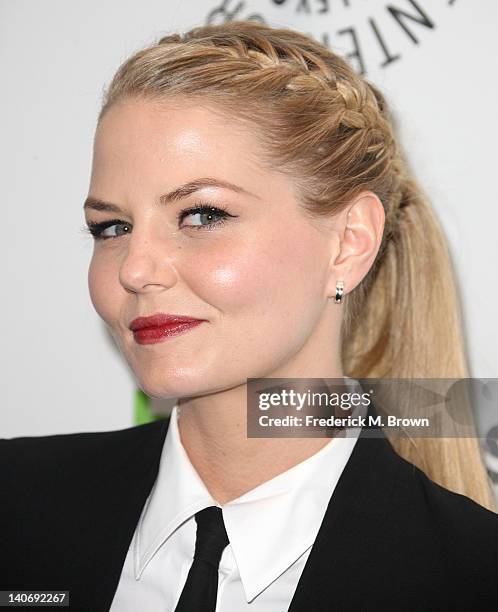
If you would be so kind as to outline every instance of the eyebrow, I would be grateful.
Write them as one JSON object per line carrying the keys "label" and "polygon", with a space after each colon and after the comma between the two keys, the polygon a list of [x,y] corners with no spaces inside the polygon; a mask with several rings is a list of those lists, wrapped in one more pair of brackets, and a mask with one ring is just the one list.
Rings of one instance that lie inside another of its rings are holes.
{"label": "eyebrow", "polygon": [[[167,204],[184,198],[205,187],[218,187],[228,189],[238,193],[242,193],[260,199],[257,195],[246,190],[239,186],[229,182],[210,177],[206,177],[194,180],[182,185],[170,192],[160,196],[159,201],[162,204]],[[118,205],[90,196],[86,198],[83,208],[86,210],[90,209],[104,212],[123,213],[122,209]]]}

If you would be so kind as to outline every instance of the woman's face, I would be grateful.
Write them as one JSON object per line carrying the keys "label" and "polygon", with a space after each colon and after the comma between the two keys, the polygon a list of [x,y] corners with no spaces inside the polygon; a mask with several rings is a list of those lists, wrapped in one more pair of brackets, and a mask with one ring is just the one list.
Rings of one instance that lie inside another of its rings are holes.
{"label": "woman's face", "polygon": [[[96,133],[89,199],[115,204],[119,212],[85,208],[88,223],[112,221],[95,242],[89,273],[89,286],[92,303],[109,328],[142,388],[149,396],[160,398],[197,396],[245,384],[248,377],[273,376],[305,353],[319,357],[327,340],[319,330],[331,308],[327,298],[330,287],[331,236],[321,225],[306,218],[298,206],[291,179],[260,167],[257,140],[243,125],[229,120],[211,107],[129,100],[113,106],[100,122]],[[190,330],[151,344],[138,343],[129,325],[134,318],[158,313],[182,315],[205,320]],[[237,185],[236,190],[214,184],[186,190],[174,199],[160,198],[188,183],[207,179]],[[226,210],[226,217],[217,209],[213,215],[185,211],[200,205]]]}

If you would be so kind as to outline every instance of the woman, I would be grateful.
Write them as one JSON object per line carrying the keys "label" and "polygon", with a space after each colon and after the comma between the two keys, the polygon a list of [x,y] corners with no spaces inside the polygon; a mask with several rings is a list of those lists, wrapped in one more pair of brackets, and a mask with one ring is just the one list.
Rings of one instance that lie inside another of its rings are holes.
{"label": "woman", "polygon": [[253,438],[246,436],[247,378],[342,379],[357,389],[357,378],[465,377],[467,373],[451,268],[444,240],[431,208],[407,172],[381,92],[351,71],[347,63],[304,34],[249,22],[233,22],[169,36],[132,56],[119,69],[107,91],[96,132],[92,176],[84,213],[96,245],[88,274],[91,298],[143,389],[152,398],[179,398],[170,419],[117,431],[3,440],[0,444],[2,467],[2,589],[67,590],[73,610],[303,611],[376,609],[486,609],[497,595],[498,522],[476,439],[392,441],[357,434],[327,438]]}

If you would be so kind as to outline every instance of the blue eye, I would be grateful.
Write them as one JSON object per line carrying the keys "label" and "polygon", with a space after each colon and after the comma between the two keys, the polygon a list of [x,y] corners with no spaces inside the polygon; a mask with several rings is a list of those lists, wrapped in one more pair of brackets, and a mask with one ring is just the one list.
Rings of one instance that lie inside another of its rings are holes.
{"label": "blue eye", "polygon": [[[89,221],[87,224],[88,228],[83,228],[84,231],[88,231],[94,238],[96,240],[106,240],[110,238],[116,238],[121,236],[119,235],[113,235],[107,236],[103,233],[106,229],[114,227],[120,227],[129,228],[133,227],[129,223],[119,219],[115,219],[97,223]],[[129,230],[120,235],[125,235],[130,233]]]}
{"label": "blue eye", "polygon": [[[181,227],[192,227],[196,229],[207,229],[209,230],[226,222],[228,217],[236,217],[236,215],[232,215],[227,212],[226,209],[203,204],[194,207],[182,210],[178,216],[178,223],[182,222],[184,218],[191,216],[197,219],[198,223],[188,224]],[[206,225],[202,224],[202,220],[206,220],[208,222]]]}
{"label": "blue eye", "polygon": [[[225,223],[229,217],[238,217],[229,213],[226,209],[205,204],[201,204],[196,206],[182,210],[178,215],[177,219],[179,224],[187,217],[192,216],[197,222],[183,225],[179,227],[192,228],[199,230],[211,230]],[[120,219],[113,219],[102,222],[96,222],[88,221],[87,227],[83,227],[83,231],[89,232],[95,240],[105,240],[118,238],[131,233],[132,224]],[[114,235],[105,235],[104,232],[111,228],[117,228]],[[122,233],[118,232],[121,227]]]}

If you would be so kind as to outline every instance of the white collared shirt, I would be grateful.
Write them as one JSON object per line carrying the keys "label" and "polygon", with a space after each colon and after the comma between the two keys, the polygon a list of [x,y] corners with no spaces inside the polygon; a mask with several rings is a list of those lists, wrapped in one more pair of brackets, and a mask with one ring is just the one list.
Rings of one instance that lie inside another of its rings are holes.
{"label": "white collared shirt", "polygon": [[[193,558],[196,534],[195,513],[209,506],[221,507],[229,542],[222,555],[220,562],[216,612],[286,612],[289,606],[337,482],[352,452],[361,428],[348,429],[348,434],[335,437],[312,456],[228,503],[221,505],[213,499],[191,463],[180,439],[175,405],[172,413],[160,461],[158,476],[145,505],[127,554],[110,612],[173,612],[185,583]],[[356,387],[357,381],[347,377],[346,381]]]}

